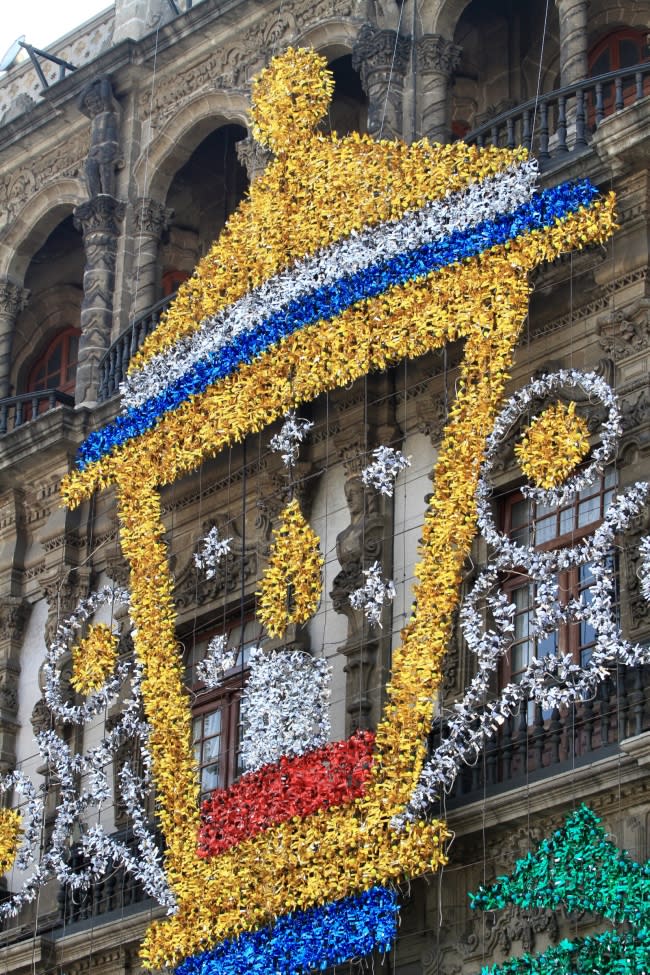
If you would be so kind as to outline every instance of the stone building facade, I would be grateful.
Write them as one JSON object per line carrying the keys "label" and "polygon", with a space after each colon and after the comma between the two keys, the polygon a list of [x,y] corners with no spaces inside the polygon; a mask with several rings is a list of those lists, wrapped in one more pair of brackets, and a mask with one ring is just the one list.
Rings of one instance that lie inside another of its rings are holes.
{"label": "stone building facade", "polygon": [[[83,437],[117,415],[118,386],[135,351],[269,160],[250,135],[247,112],[252,76],[289,45],[313,47],[327,57],[336,79],[329,129],[389,138],[529,145],[539,160],[544,187],[581,175],[617,193],[620,230],[608,246],[588,249],[536,271],[524,339],[518,349],[512,389],[560,367],[595,371],[613,385],[620,399],[624,426],[618,457],[569,529],[553,529],[546,542],[598,525],[607,491],[650,477],[650,345],[649,218],[650,80],[647,0],[402,0],[194,0],[120,0],[50,50],[77,67],[63,77],[44,60],[48,87],[41,89],[29,60],[10,67],[0,80],[0,768],[43,778],[32,734],[52,722],[42,695],[45,644],[80,600],[108,581],[128,585],[112,497],[104,496],[72,513],[59,506],[58,488]],[[405,891],[399,942],[383,964],[402,975],[467,975],[524,948],[541,947],[590,922],[549,911],[511,912],[487,921],[469,910],[467,892],[509,869],[579,801],[587,800],[636,859],[649,859],[650,703],[644,669],[628,670],[604,683],[597,699],[565,711],[526,707],[461,775],[443,810],[454,833],[449,865],[440,875],[415,879]],[[393,649],[410,614],[417,547],[435,459],[454,393],[460,350],[452,346],[320,398],[307,410],[315,425],[299,460],[299,489],[303,510],[320,536],[326,561],[323,602],[313,619],[283,642],[328,658],[334,673],[331,712],[333,738],[377,725]],[[237,776],[240,676],[210,696],[198,684],[194,670],[215,631],[245,648],[259,637],[254,596],[287,489],[280,460],[269,449],[270,429],[167,489],[163,500],[188,688],[194,700],[197,759],[206,791]],[[157,908],[128,876],[117,870],[88,893],[61,892],[52,884],[0,933],[6,971],[125,973],[139,969],[138,944]],[[650,610],[640,588],[638,542],[650,525],[647,513],[616,545],[621,618],[625,635],[643,644],[650,639]],[[370,629],[347,598],[376,558],[398,591],[381,629]],[[387,443],[413,459],[392,499],[370,497],[359,477],[373,449]],[[444,716],[470,679],[472,665],[460,629],[450,646],[436,714]],[[494,503],[506,528],[522,513],[512,442],[501,451]],[[214,524],[234,540],[227,569],[207,580],[193,563],[200,540]],[[520,609],[519,654],[538,652],[528,632],[525,597],[513,581]],[[558,638],[578,656],[589,649],[584,635],[566,629]],[[124,811],[117,803],[103,813],[117,832],[129,833]],[[465,574],[468,588],[487,551],[479,540]],[[495,685],[515,675],[514,652],[507,673],[495,675]],[[210,731],[213,714],[222,715],[219,737]],[[121,644],[128,653],[129,631],[124,619]]]}

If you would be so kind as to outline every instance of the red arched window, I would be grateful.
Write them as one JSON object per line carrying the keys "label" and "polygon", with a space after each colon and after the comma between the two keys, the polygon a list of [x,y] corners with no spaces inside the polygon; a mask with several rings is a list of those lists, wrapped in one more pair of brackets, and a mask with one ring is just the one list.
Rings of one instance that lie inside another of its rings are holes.
{"label": "red arched window", "polygon": [[174,269],[170,269],[163,274],[162,279],[162,289],[163,297],[167,297],[175,293],[183,282],[189,278],[190,272]]}
{"label": "red arched window", "polygon": [[58,333],[35,363],[29,373],[26,392],[36,392],[47,389],[56,389],[60,391],[70,393],[74,393],[80,331],[78,328],[70,328]]}
{"label": "red arched window", "polygon": [[[646,32],[630,28],[622,28],[607,35],[592,47],[588,57],[589,77],[595,77],[613,71],[632,67],[648,60],[649,54]],[[606,116],[614,111],[615,87],[611,82],[603,86],[603,108]],[[630,75],[623,86],[623,101],[625,105],[632,104],[636,95],[636,86],[634,77]],[[648,94],[648,78],[644,83],[644,94]]]}

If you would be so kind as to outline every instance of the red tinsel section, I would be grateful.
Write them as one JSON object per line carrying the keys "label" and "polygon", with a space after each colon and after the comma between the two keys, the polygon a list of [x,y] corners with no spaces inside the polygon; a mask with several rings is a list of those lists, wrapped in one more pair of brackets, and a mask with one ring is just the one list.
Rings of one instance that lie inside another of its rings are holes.
{"label": "red tinsel section", "polygon": [[375,735],[370,731],[358,731],[347,740],[335,742],[297,757],[286,757],[255,772],[245,774],[229,788],[216,790],[202,805],[202,824],[199,835],[199,856],[210,858],[265,829],[297,816],[304,817],[320,809],[344,804],[362,795],[370,774]]}

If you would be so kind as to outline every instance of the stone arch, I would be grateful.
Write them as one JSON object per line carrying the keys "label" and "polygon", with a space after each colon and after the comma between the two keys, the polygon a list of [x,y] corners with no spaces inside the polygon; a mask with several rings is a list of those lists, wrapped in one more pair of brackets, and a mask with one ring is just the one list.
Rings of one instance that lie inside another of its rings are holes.
{"label": "stone arch", "polygon": [[151,141],[136,163],[133,173],[134,196],[151,198],[164,203],[173,177],[187,161],[205,137],[218,128],[233,123],[248,127],[248,99],[242,93],[205,92],[184,103]]}
{"label": "stone arch", "polygon": [[75,207],[88,199],[85,185],[78,179],[67,178],[53,181],[29,199],[3,234],[0,243],[0,277],[8,277],[15,282],[22,285],[31,259],[62,220],[71,214]]}
{"label": "stone arch", "polygon": [[358,35],[359,25],[349,20],[345,21],[329,20],[310,27],[297,37],[296,46],[312,48],[324,56],[330,61],[352,52]]}
{"label": "stone arch", "polygon": [[420,15],[422,19],[422,33],[438,34],[449,40],[453,38],[459,20],[471,0],[445,0],[441,3],[428,5],[423,4],[420,8]]}
{"label": "stone arch", "polygon": [[646,32],[650,23],[650,0],[600,0],[600,2],[592,2],[590,6],[588,26],[588,44],[590,48],[607,34],[624,27],[635,28]]}

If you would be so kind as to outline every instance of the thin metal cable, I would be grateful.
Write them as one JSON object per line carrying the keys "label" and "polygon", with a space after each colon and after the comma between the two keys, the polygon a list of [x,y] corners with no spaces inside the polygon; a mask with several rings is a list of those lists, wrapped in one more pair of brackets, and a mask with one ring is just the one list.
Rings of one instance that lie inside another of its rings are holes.
{"label": "thin metal cable", "polygon": [[400,31],[403,13],[404,4],[401,4],[392,57],[383,109],[379,133],[379,139],[382,138],[385,119],[386,117],[387,108],[395,62],[397,47],[401,36]]}
{"label": "thin metal cable", "polygon": [[540,55],[537,84],[531,129],[531,152],[533,144],[537,111],[540,95],[544,49],[547,32],[548,18],[550,0],[546,0],[543,29],[540,50]]}

